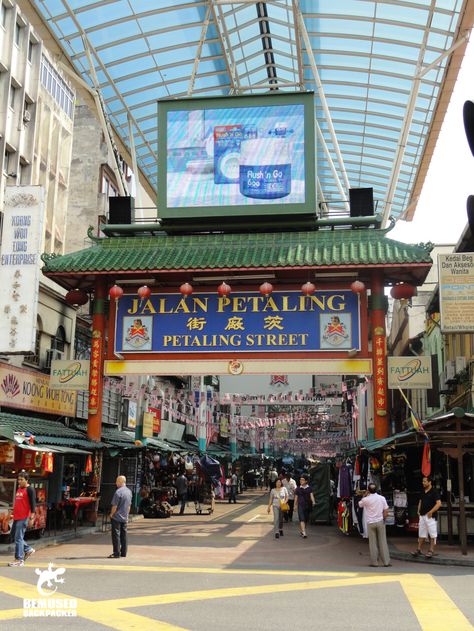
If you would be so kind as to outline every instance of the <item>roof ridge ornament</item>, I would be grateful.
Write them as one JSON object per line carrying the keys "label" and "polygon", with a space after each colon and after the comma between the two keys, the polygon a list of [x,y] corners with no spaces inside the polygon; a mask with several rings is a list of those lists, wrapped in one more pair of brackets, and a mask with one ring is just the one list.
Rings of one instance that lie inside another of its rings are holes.
{"label": "roof ridge ornament", "polygon": [[388,218],[390,222],[390,225],[385,228],[380,230],[381,233],[386,234],[392,230],[395,227],[397,220],[394,216],[391,216]]}
{"label": "roof ridge ornament", "polygon": [[46,264],[53,259],[61,256],[60,254],[54,253],[49,253],[45,252],[40,255],[40,259]]}
{"label": "roof ridge ornament", "polygon": [[94,235],[95,227],[92,225],[90,225],[87,230],[87,235],[89,239],[95,243],[97,243],[101,241],[102,240],[101,238]]}
{"label": "roof ridge ornament", "polygon": [[427,251],[427,252],[431,252],[433,249],[435,245],[433,242],[430,241],[425,243],[423,242],[421,242],[417,244],[415,244],[416,246],[421,248]]}

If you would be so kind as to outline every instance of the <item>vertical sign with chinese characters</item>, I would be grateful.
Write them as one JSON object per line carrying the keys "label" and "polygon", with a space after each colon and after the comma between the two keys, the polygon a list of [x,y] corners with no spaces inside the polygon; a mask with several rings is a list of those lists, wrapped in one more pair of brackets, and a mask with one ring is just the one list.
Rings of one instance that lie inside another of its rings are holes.
{"label": "vertical sign with chinese characters", "polygon": [[378,415],[385,416],[387,407],[387,385],[386,362],[386,339],[385,335],[375,334],[373,337],[373,343],[375,350],[374,384],[375,393],[376,411]]}
{"label": "vertical sign with chinese characters", "polygon": [[33,353],[35,349],[36,328],[40,267],[40,254],[42,246],[44,212],[43,207],[43,188],[39,186],[23,186],[21,187],[6,187],[5,194],[4,212],[0,251],[0,353],[13,354]]}
{"label": "vertical sign with chinese characters", "polygon": [[102,350],[102,337],[100,331],[96,330],[93,330],[92,335],[91,349],[90,372],[89,399],[89,414],[97,414],[98,408],[98,400],[100,377]]}

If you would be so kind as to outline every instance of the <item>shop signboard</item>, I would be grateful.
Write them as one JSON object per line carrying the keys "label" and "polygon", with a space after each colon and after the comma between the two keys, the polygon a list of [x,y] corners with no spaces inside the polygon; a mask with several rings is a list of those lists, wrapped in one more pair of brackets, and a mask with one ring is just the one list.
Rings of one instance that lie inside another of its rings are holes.
{"label": "shop signboard", "polygon": [[40,268],[40,254],[42,250],[43,226],[44,215],[43,206],[43,188],[39,186],[7,186],[5,190],[2,227],[2,236],[0,248],[0,273],[2,281],[0,285],[0,353],[15,354],[34,353],[35,349]]}
{"label": "shop signboard", "polygon": [[153,416],[153,434],[160,434],[161,430],[161,408],[151,407],[149,407],[149,411]]}
{"label": "shop signboard", "polygon": [[149,412],[145,412],[143,415],[143,423],[142,432],[144,438],[149,438],[153,437],[153,427],[154,417],[153,413]]}
{"label": "shop signboard", "polygon": [[54,360],[51,362],[50,383],[51,388],[60,388],[66,390],[84,391],[89,389],[89,380],[90,360]]}
{"label": "shop signboard", "polygon": [[135,429],[137,424],[137,402],[129,399],[128,403],[128,407],[127,428],[130,429]]}
{"label": "shop signboard", "polygon": [[463,333],[474,332],[474,253],[455,253],[451,254],[438,254],[438,271],[441,319],[441,332],[446,333]]}
{"label": "shop signboard", "polygon": [[49,376],[41,373],[11,366],[4,364],[0,364],[0,406],[5,407],[22,409],[65,416],[75,416],[77,394],[73,391],[51,388],[49,381]]}
{"label": "shop signboard", "polygon": [[299,291],[275,291],[269,296],[263,296],[258,292],[236,292],[228,296],[218,296],[215,292],[197,293],[185,298],[180,294],[153,294],[146,300],[137,299],[135,294],[124,295],[118,304],[116,318],[115,352],[120,354],[181,353],[195,353],[276,352],[347,351],[361,348],[359,296],[351,291],[330,289],[318,291],[308,297]]}
{"label": "shop signboard", "polygon": [[410,357],[387,357],[388,383],[388,389],[432,389],[432,376],[431,357],[412,356]]}

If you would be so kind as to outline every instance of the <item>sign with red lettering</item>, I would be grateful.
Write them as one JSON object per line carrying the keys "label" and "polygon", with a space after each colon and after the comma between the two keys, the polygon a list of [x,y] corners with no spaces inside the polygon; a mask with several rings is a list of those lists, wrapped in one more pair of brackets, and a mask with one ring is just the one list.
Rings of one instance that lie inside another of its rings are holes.
{"label": "sign with red lettering", "polygon": [[374,378],[375,400],[376,413],[381,416],[385,416],[387,408],[387,384],[386,361],[386,339],[385,335],[373,335],[374,363]]}
{"label": "sign with red lettering", "polygon": [[98,401],[101,376],[102,346],[102,336],[100,331],[94,330],[92,333],[90,370],[89,391],[89,414],[97,414],[98,410]]}

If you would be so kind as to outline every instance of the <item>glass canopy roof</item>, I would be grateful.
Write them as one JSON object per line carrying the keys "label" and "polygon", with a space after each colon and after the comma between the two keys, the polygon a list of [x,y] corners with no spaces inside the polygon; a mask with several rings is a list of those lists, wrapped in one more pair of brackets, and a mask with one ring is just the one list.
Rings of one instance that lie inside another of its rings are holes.
{"label": "glass canopy roof", "polygon": [[37,0],[36,4],[80,74],[92,88],[98,85],[113,127],[129,147],[129,118],[139,165],[155,189],[157,166],[157,98],[260,93],[272,90],[311,90],[316,92],[317,160],[318,194],[325,206],[347,211],[348,188],[373,187],[378,212],[397,217],[403,214],[412,200],[413,187],[450,59],[448,52],[466,41],[460,27],[466,8],[473,0],[277,0],[268,2],[215,0]]}

